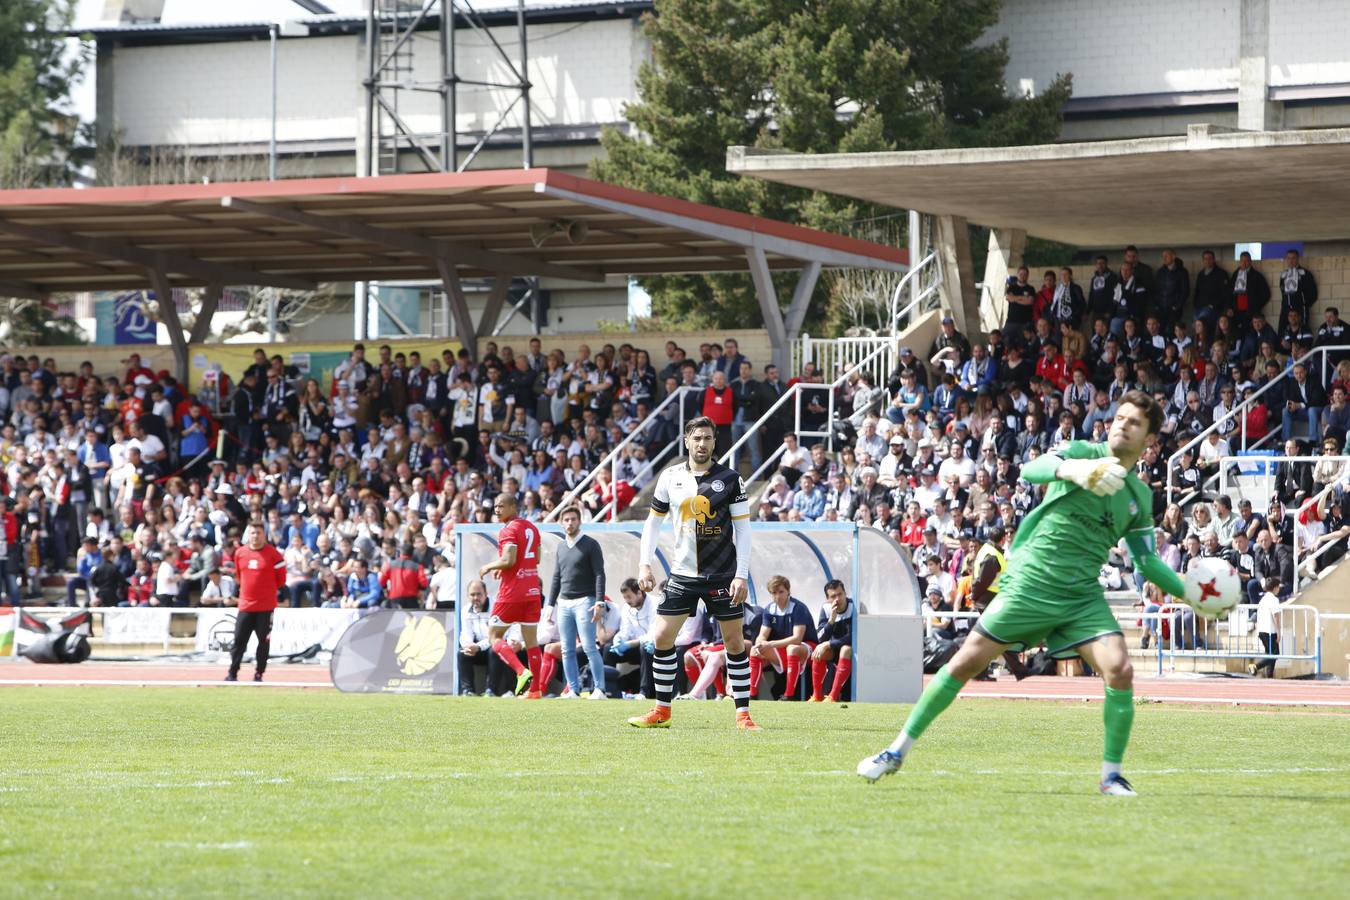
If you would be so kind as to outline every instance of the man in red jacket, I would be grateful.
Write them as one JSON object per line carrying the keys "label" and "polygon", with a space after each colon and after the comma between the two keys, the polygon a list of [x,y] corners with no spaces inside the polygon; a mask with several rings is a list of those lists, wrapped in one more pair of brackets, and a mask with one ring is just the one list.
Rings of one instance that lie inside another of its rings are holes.
{"label": "man in red jacket", "polygon": [[380,581],[385,591],[389,608],[402,609],[419,609],[422,592],[426,590],[429,583],[424,568],[413,559],[414,547],[411,543],[404,543],[401,548],[399,559],[387,562],[380,574]]}
{"label": "man in red jacket", "polygon": [[735,395],[733,389],[727,384],[725,374],[719,370],[713,373],[711,384],[705,389],[702,406],[702,415],[712,420],[715,426],[715,457],[719,458],[730,448],[732,425],[735,413]]}
{"label": "man in red jacket", "polygon": [[286,569],[283,555],[273,546],[267,543],[264,529],[261,523],[255,522],[248,527],[245,538],[247,544],[236,552],[235,559],[239,592],[234,639],[229,670],[225,680],[229,682],[237,681],[237,676],[250,635],[256,633],[258,641],[256,653],[254,681],[261,682],[267,665],[273,614],[277,606],[278,593],[286,583]]}

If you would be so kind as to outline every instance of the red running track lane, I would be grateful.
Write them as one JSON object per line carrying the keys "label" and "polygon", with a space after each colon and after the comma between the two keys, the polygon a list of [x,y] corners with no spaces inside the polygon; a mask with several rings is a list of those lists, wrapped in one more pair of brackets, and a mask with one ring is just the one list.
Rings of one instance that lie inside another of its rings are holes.
{"label": "red running track lane", "polygon": [[197,663],[119,662],[89,662],[73,665],[41,665],[22,660],[0,661],[0,687],[19,686],[97,685],[102,686],[184,686],[332,688],[328,666],[311,664],[270,664],[262,684],[253,683],[253,668],[247,664],[241,669],[239,683],[224,683],[227,666]]}
{"label": "red running track lane", "polygon": [[[0,660],[0,686],[51,686],[62,685],[275,687],[332,689],[326,665],[270,665],[263,685],[253,684],[251,666],[244,666],[238,684],[224,684],[225,666],[194,663],[127,662],[121,663],[89,662],[77,665],[37,665],[24,660]],[[1135,692],[1140,698],[1158,702],[1350,708],[1350,683],[1175,676],[1167,678],[1137,677]],[[1088,677],[1032,677],[1021,682],[1005,677],[993,682],[970,682],[961,694],[965,698],[1079,701],[1100,701],[1103,693],[1100,680]]]}

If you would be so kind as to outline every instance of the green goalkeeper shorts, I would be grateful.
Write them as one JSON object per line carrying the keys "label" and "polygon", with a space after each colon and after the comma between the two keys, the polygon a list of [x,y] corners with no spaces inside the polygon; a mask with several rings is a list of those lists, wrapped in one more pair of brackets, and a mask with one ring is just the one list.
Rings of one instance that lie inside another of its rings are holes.
{"label": "green goalkeeper shorts", "polygon": [[1051,657],[1065,658],[1077,655],[1076,648],[1107,635],[1122,633],[1119,623],[1101,594],[1074,597],[1030,598],[1005,590],[988,607],[976,624],[975,630],[997,643],[1010,645],[1012,650],[1022,651],[1044,643]]}

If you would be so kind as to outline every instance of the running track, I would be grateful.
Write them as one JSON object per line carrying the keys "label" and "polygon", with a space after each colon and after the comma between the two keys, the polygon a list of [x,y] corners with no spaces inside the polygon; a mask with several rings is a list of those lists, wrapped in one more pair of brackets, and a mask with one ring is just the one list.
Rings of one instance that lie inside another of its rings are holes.
{"label": "running track", "polygon": [[[201,664],[128,663],[89,662],[77,665],[36,665],[23,660],[0,661],[0,686],[192,686],[199,687],[332,689],[326,666],[277,664],[270,667],[262,686],[251,683],[252,668],[245,665],[238,685],[223,684],[224,667]],[[1174,676],[1169,678],[1137,677],[1136,694],[1142,699],[1163,703],[1328,707],[1350,709],[1350,683]],[[1018,682],[1006,677],[993,682],[972,682],[962,691],[962,698],[1080,701],[1099,701],[1103,692],[1100,681],[1094,678],[1034,677]]]}

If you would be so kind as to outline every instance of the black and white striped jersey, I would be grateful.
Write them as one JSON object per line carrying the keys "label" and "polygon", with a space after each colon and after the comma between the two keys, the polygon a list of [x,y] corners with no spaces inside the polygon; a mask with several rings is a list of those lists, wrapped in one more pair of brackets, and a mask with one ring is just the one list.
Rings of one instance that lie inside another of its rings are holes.
{"label": "black and white striped jersey", "polygon": [[735,576],[737,560],[732,521],[749,519],[749,507],[744,484],[737,472],[716,462],[705,474],[694,474],[686,462],[669,467],[660,474],[651,505],[651,512],[658,516],[671,518],[675,531],[674,551],[669,562],[672,575],[713,579],[729,579]]}

